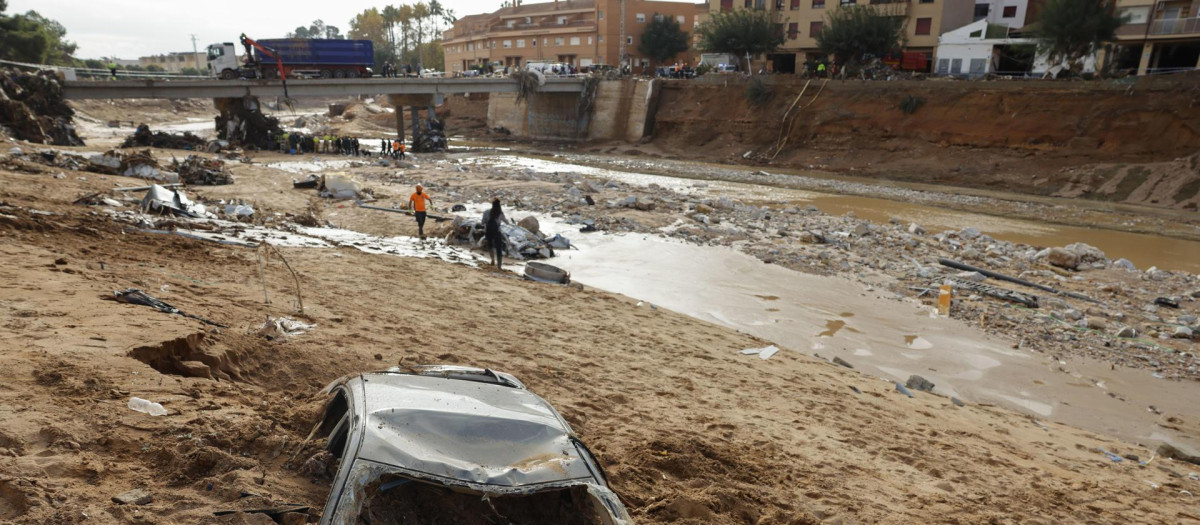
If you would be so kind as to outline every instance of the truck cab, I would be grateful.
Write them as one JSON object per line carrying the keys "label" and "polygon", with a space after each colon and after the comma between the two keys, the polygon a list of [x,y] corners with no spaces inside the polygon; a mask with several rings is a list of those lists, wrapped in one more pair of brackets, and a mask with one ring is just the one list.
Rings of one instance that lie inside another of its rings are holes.
{"label": "truck cab", "polygon": [[232,42],[225,42],[207,46],[207,65],[210,77],[219,78],[226,80],[236,79],[240,76],[239,67],[240,67],[237,49]]}

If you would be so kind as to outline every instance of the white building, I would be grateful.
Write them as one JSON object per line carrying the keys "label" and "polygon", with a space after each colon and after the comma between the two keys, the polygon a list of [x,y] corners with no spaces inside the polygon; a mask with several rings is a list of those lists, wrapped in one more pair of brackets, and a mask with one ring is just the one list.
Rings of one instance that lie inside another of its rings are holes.
{"label": "white building", "polygon": [[1027,16],[1029,9],[1029,0],[975,0],[974,21],[986,21],[993,24],[1003,24],[1012,29],[1020,29],[1028,23]]}
{"label": "white building", "polygon": [[[1047,73],[1055,75],[1064,68],[1060,65],[1051,65],[1044,55],[1035,51],[1036,42],[1031,38],[1015,36],[1009,27],[999,24],[992,24],[985,20],[980,20],[940,35],[936,54],[937,62],[934,66],[934,74],[941,76],[961,76],[971,78],[978,78],[988,74],[1023,76],[1041,76]],[[1096,58],[1094,54],[1084,59],[1082,72],[1095,72]]]}

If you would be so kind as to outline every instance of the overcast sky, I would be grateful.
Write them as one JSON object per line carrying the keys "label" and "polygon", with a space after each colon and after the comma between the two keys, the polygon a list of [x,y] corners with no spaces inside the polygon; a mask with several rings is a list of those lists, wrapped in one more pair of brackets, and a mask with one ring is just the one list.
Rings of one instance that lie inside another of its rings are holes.
{"label": "overcast sky", "polygon": [[[237,0],[8,0],[8,13],[19,13],[34,10],[63,24],[67,30],[67,38],[78,44],[77,58],[95,58],[113,56],[124,59],[192,49],[191,34],[197,35],[196,48],[202,50],[210,43],[234,42],[242,32],[253,38],[280,38],[300,25],[307,26],[316,18],[338,27],[345,34],[349,28],[349,21],[357,14],[371,7],[381,8],[387,4],[380,0],[297,0],[283,1]],[[442,0],[443,5],[460,16],[498,9],[503,0]],[[394,5],[413,2],[392,1]]]}

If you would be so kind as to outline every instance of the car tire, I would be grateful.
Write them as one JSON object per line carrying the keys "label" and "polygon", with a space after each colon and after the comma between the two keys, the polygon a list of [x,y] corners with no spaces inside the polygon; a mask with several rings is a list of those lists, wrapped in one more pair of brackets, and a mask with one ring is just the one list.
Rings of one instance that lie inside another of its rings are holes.
{"label": "car tire", "polygon": [[345,78],[349,78],[351,79],[358,78],[360,73],[356,70],[347,70],[345,73]]}
{"label": "car tire", "polygon": [[238,77],[237,76],[236,72],[230,69],[226,69],[221,72],[220,77],[223,80],[232,80]]}
{"label": "car tire", "polygon": [[341,69],[336,69],[333,73],[334,78],[341,79],[347,78],[346,77],[346,71]]}
{"label": "car tire", "polygon": [[327,69],[324,69],[320,70],[320,78],[324,79],[328,79],[333,77],[333,72]]}

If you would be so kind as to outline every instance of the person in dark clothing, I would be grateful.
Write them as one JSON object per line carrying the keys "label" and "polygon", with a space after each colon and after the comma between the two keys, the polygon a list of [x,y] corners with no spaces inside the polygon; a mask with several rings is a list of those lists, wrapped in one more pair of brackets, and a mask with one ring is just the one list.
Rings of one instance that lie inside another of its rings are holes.
{"label": "person in dark clothing", "polygon": [[385,139],[381,139],[381,148],[380,153],[381,157],[386,157],[389,153],[389,142]]}
{"label": "person in dark clothing", "polygon": [[503,213],[501,206],[500,200],[497,198],[493,200],[491,209],[485,212],[483,217],[485,224],[485,238],[492,261],[498,269],[502,269],[502,258],[504,250],[505,237],[501,230],[501,224],[504,222],[509,222]]}
{"label": "person in dark clothing", "polygon": [[355,157],[361,156],[360,145],[360,141],[356,138],[352,138],[352,142],[354,154]]}

